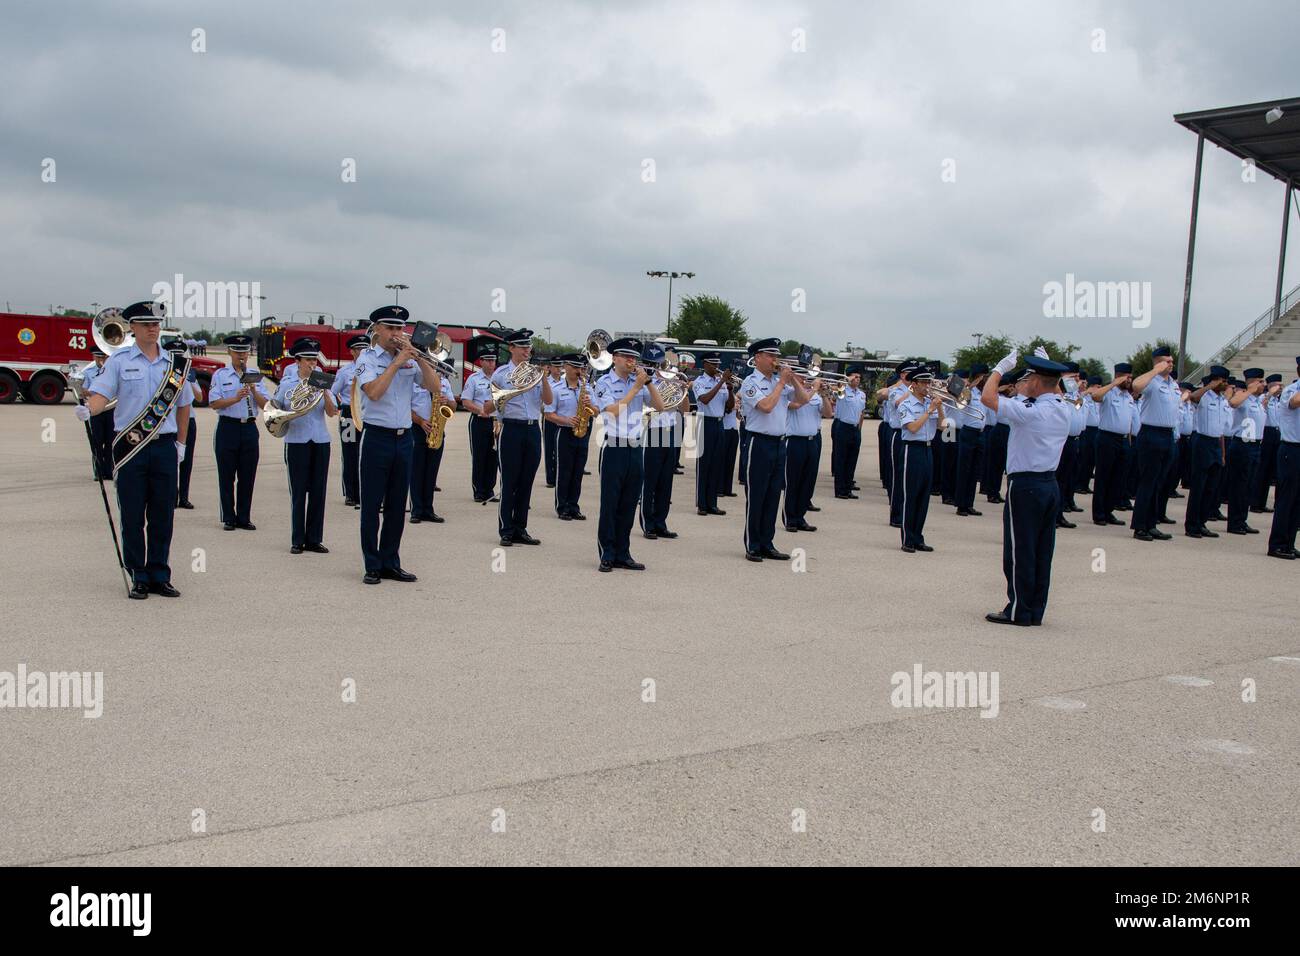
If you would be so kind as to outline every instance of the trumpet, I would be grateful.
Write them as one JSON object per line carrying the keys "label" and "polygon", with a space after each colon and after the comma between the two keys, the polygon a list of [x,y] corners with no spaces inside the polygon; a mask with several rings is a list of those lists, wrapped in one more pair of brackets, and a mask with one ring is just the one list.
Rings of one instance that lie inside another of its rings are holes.
{"label": "trumpet", "polygon": [[[405,346],[410,345],[415,351],[416,360],[430,367],[441,375],[455,376],[455,368],[448,360],[451,355],[451,340],[447,334],[424,322],[417,322],[414,333],[409,336],[404,333],[398,333],[395,337],[399,352]],[[431,332],[435,348],[431,354],[422,344],[416,344],[415,336],[420,336],[422,340],[428,338]]]}
{"label": "trumpet", "polygon": [[952,375],[944,383],[927,382],[927,395],[930,399],[939,398],[943,406],[953,412],[981,421],[985,418],[983,410],[972,402],[972,391],[969,385],[964,383],[958,376]]}

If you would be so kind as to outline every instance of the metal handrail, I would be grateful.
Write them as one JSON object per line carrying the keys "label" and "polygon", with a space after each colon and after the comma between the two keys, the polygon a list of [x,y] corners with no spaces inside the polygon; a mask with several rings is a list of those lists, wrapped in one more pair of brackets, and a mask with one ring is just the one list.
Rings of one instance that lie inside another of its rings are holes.
{"label": "metal handrail", "polygon": [[1205,374],[1210,365],[1226,363],[1243,348],[1268,329],[1300,301],[1300,285],[1296,285],[1281,301],[1280,307],[1276,311],[1272,305],[1244,330],[1213,354],[1202,364],[1187,374],[1187,380],[1195,381]]}

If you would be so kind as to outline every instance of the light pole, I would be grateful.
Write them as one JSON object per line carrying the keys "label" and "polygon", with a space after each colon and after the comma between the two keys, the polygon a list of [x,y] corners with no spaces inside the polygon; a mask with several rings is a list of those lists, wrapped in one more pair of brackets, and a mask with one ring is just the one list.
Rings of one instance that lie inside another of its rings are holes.
{"label": "light pole", "polygon": [[981,346],[982,341],[983,333],[971,333],[972,337],[976,339],[976,347],[978,350]]}
{"label": "light pole", "polygon": [[[267,297],[264,295],[241,295],[241,300],[248,300],[250,303],[254,300],[264,301]],[[235,319],[235,333],[239,331],[238,325],[240,317],[236,316]]]}
{"label": "light pole", "polygon": [[672,283],[675,278],[694,278],[695,273],[688,271],[675,271],[655,270],[646,272],[647,276],[654,278],[661,278],[666,277],[669,279],[668,290],[668,303],[667,324],[665,327],[665,334],[671,325],[672,317]]}
{"label": "light pole", "polygon": [[400,292],[409,289],[409,285],[398,283],[394,283],[392,284],[386,284],[385,288],[393,291],[395,298],[395,305],[400,304]]}

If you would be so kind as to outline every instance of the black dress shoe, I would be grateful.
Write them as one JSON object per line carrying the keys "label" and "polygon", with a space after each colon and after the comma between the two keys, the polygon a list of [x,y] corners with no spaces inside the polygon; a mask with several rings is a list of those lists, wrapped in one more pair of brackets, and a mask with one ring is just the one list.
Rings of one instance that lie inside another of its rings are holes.
{"label": "black dress shoe", "polygon": [[1226,517],[1221,511],[1215,513],[1208,516],[1206,520],[1209,521],[1227,521]]}
{"label": "black dress shoe", "polygon": [[851,486],[851,490],[857,491],[862,489],[858,483],[854,482]]}
{"label": "black dress shoe", "polygon": [[612,562],[602,560],[599,565],[598,570],[603,573],[613,572],[614,566]]}
{"label": "black dress shoe", "polygon": [[563,521],[573,521],[573,516],[567,513],[562,513],[558,515],[559,519]]}
{"label": "black dress shoe", "polygon": [[1056,527],[1064,529],[1073,529],[1077,528],[1077,524],[1062,518],[1058,518],[1056,522]]}
{"label": "black dress shoe", "polygon": [[890,522],[890,527],[896,529],[901,529],[902,527],[901,522]]}
{"label": "black dress shoe", "polygon": [[298,555],[303,553],[303,546],[297,545],[292,545],[289,553],[293,554]]}
{"label": "black dress shoe", "polygon": [[982,516],[982,512],[972,508],[966,510],[966,513],[971,516]]}
{"label": "black dress shoe", "polygon": [[901,550],[906,553],[916,553],[916,547],[909,545],[905,544],[901,546]]}
{"label": "black dress shoe", "polygon": [[697,516],[708,516],[709,513],[707,509],[697,508]]}
{"label": "black dress shoe", "polygon": [[363,577],[363,583],[369,585],[375,585],[379,584],[381,580],[381,574],[377,571],[366,571]]}
{"label": "black dress shoe", "polygon": [[1031,625],[1029,621],[1018,621],[1006,615],[1005,612],[990,612],[985,615],[985,620],[993,623],[1026,627]]}
{"label": "black dress shoe", "polygon": [[584,476],[589,476],[593,473],[587,470],[584,470],[583,473]]}
{"label": "black dress shoe", "polygon": [[409,524],[415,524],[422,523],[422,518],[418,515],[412,515],[409,519]]}
{"label": "black dress shoe", "polygon": [[781,552],[774,548],[769,548],[763,549],[759,552],[765,559],[782,560],[789,560],[789,555]]}
{"label": "black dress shoe", "polygon": [[1123,526],[1124,522],[1112,515],[1108,515],[1105,520],[1106,525],[1119,526]]}
{"label": "black dress shoe", "polygon": [[1192,538],[1202,538],[1204,535],[1197,529],[1190,529],[1185,531],[1185,536]]}
{"label": "black dress shoe", "polygon": [[344,503],[347,506],[351,506],[355,507],[359,506],[359,502],[353,499],[345,498]]}
{"label": "black dress shoe", "polygon": [[237,524],[237,527],[242,530],[256,531],[256,525],[250,522],[249,523]]}
{"label": "black dress shoe", "polygon": [[941,501],[942,505],[955,506],[956,504],[955,500],[950,498],[942,498]]}
{"label": "black dress shoe", "polygon": [[707,511],[708,514],[714,516],[722,516],[726,515],[727,511],[716,508],[709,508]]}
{"label": "black dress shoe", "polygon": [[440,486],[435,485],[434,490],[436,492],[441,492],[442,490]]}
{"label": "black dress shoe", "polygon": [[738,497],[737,493],[731,492],[724,492],[720,495],[723,497]]}
{"label": "black dress shoe", "polygon": [[189,500],[182,500],[177,502],[176,507],[185,510],[193,510],[195,506]]}
{"label": "black dress shoe", "polygon": [[1250,533],[1244,528],[1236,526],[1231,526],[1226,529],[1229,534],[1239,535],[1244,536]]}
{"label": "black dress shoe", "polygon": [[811,512],[820,512],[822,509],[818,506],[810,504],[807,506],[807,510]]}
{"label": "black dress shoe", "polygon": [[574,512],[571,516],[574,520],[583,521],[587,520],[585,515],[580,512]]}
{"label": "black dress shoe", "polygon": [[1148,532],[1154,540],[1171,540],[1173,536],[1156,528],[1148,529]]}
{"label": "black dress shoe", "polygon": [[424,516],[424,520],[434,523],[444,523],[446,519],[434,512],[431,512]]}
{"label": "black dress shoe", "polygon": [[615,567],[636,571],[645,570],[645,565],[630,558],[628,559],[614,562]]}
{"label": "black dress shoe", "polygon": [[840,499],[859,499],[861,496],[854,494],[851,493],[847,494],[839,494],[835,495],[835,498]]}
{"label": "black dress shoe", "polygon": [[761,553],[750,551],[746,551],[745,556],[747,560],[754,562],[763,562],[763,557]]}
{"label": "black dress shoe", "polygon": [[921,552],[933,552],[935,549],[927,544],[922,543],[915,546],[916,551]]}
{"label": "black dress shoe", "polygon": [[1216,538],[1220,536],[1217,532],[1210,530],[1207,526],[1203,526],[1199,529],[1201,536],[1211,538]]}
{"label": "black dress shoe", "polygon": [[157,582],[150,584],[149,589],[150,593],[170,598],[179,598],[181,593],[168,582]]}
{"label": "black dress shoe", "polygon": [[417,576],[400,568],[385,568],[380,571],[380,577],[389,580],[394,580],[406,583],[418,581]]}
{"label": "black dress shoe", "polygon": [[1137,540],[1148,542],[1155,540],[1150,533],[1144,530],[1138,530],[1133,532],[1133,537]]}
{"label": "black dress shoe", "polygon": [[1005,503],[1005,499],[999,494],[996,494],[992,496],[987,496],[987,502],[994,504],[998,504]]}
{"label": "black dress shoe", "polygon": [[[1268,557],[1278,558],[1288,560],[1297,560],[1297,553],[1294,551],[1271,550],[1268,551]],[[133,591],[132,596],[135,596]]]}
{"label": "black dress shoe", "polygon": [[1132,511],[1132,506],[1126,503],[1121,503],[1116,506],[1116,510],[1124,512]]}
{"label": "black dress shoe", "polygon": [[1177,491],[1174,491],[1168,496],[1172,499],[1182,499],[1186,496]]}
{"label": "black dress shoe", "polygon": [[643,532],[643,536],[647,539],[653,540],[657,540],[658,536],[657,532],[651,531]]}
{"label": "black dress shoe", "polygon": [[1157,518],[1157,524],[1164,524],[1173,525],[1177,523],[1174,520],[1164,516]]}
{"label": "black dress shoe", "polygon": [[132,586],[128,594],[129,598],[135,600],[143,600],[148,598],[150,592],[150,588],[147,584],[140,582],[136,582]]}
{"label": "black dress shoe", "polygon": [[792,533],[796,533],[800,530],[799,526],[795,525],[783,525],[783,529],[787,532]]}
{"label": "black dress shoe", "polygon": [[225,522],[223,525],[223,530],[228,531],[232,531],[237,530],[237,525],[232,522]]}
{"label": "black dress shoe", "polygon": [[551,488],[551,489],[555,488],[555,484],[550,482],[549,482],[545,484],[546,489],[547,488]]}
{"label": "black dress shoe", "polygon": [[818,527],[810,525],[806,522],[802,522],[798,527],[798,530],[805,532],[816,532]]}
{"label": "black dress shoe", "polygon": [[498,503],[500,500],[499,496],[494,494],[490,498],[486,500],[491,503]]}
{"label": "black dress shoe", "polygon": [[516,543],[527,545],[540,545],[540,540],[533,537],[525,531],[516,533],[512,536],[512,540]]}
{"label": "black dress shoe", "polygon": [[320,554],[325,554],[329,553],[329,549],[322,544],[318,543],[314,544],[308,544],[304,545],[304,549],[307,551]]}
{"label": "black dress shoe", "polygon": [[659,538],[674,539],[678,537],[678,533],[662,528],[655,531]]}

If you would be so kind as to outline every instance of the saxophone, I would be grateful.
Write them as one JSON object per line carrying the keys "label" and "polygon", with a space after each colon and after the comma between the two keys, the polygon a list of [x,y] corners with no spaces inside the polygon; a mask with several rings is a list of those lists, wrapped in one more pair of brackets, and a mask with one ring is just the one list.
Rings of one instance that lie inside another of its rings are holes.
{"label": "saxophone", "polygon": [[446,426],[455,413],[450,406],[438,400],[434,408],[430,422],[430,430],[427,437],[426,444],[429,449],[436,450],[442,447]]}
{"label": "saxophone", "polygon": [[572,433],[575,438],[584,438],[588,433],[591,421],[595,414],[595,410],[588,405],[583,404],[586,391],[586,382],[585,377],[580,385],[580,389],[577,400],[577,408],[574,425],[572,427]]}

